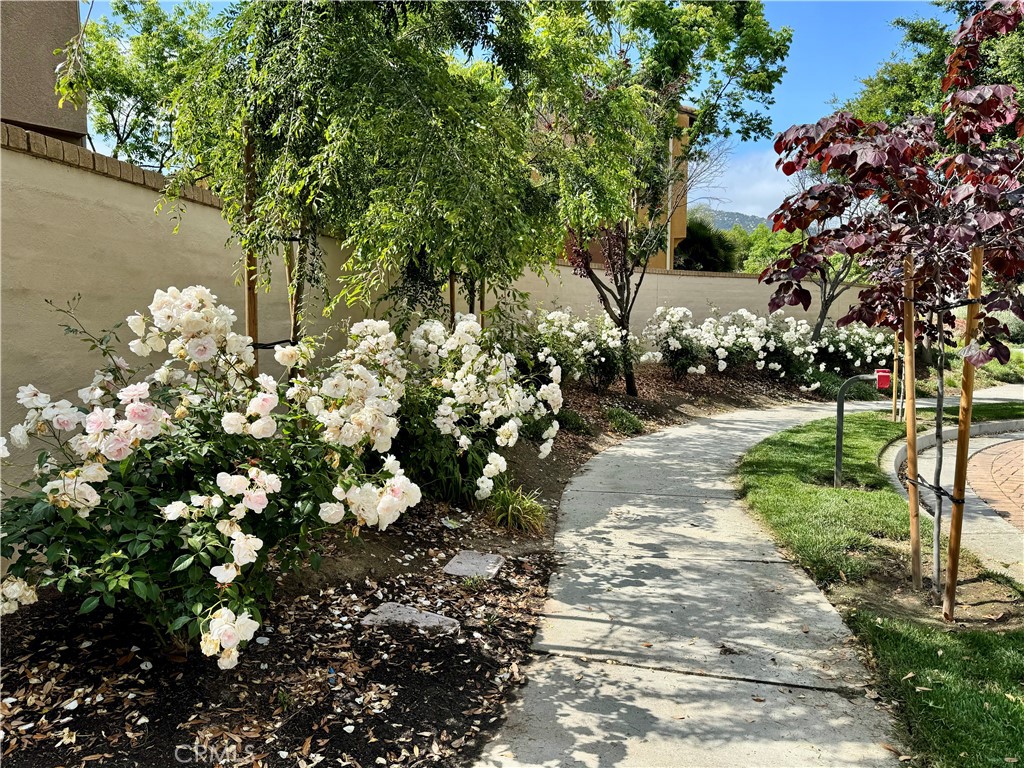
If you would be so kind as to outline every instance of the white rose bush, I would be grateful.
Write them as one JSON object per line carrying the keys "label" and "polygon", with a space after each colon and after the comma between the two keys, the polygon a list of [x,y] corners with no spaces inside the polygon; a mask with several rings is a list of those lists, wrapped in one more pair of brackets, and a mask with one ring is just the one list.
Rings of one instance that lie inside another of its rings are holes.
{"label": "white rose bush", "polygon": [[135,366],[116,354],[113,331],[98,337],[76,329],[108,362],[78,394],[81,404],[54,399],[30,384],[18,389],[18,402],[27,410],[24,420],[10,431],[11,445],[20,449],[38,446],[33,479],[3,499],[2,555],[13,562],[0,588],[3,614],[35,601],[37,586],[82,594],[81,612],[93,611],[99,604],[131,606],[167,641],[195,641],[225,669],[236,665],[241,648],[253,637],[274,584],[270,563],[284,570],[318,560],[314,544],[321,534],[339,525],[356,534],[362,525],[385,529],[422,498],[419,489],[388,452],[399,429],[398,413],[405,387],[404,355],[387,323],[368,321],[352,327],[347,348],[313,368],[317,345],[310,339],[275,349],[275,357],[288,368],[281,380],[248,374],[255,358],[250,338],[232,332],[235,315],[202,286],[156,292],[147,314],[134,314],[126,323],[137,337],[128,346],[142,364]]}
{"label": "white rose bush", "polygon": [[452,332],[436,320],[427,320],[412,332],[410,345],[417,372],[409,382],[403,404],[402,431],[395,453],[412,476],[420,481],[432,497],[450,500],[489,498],[508,466],[501,452],[516,446],[524,429],[539,423],[544,426],[538,455],[543,458],[550,454],[559,427],[555,418],[562,405],[562,367],[550,352],[529,361],[502,347],[496,336],[485,333],[474,315],[460,315]]}
{"label": "white rose bush", "polygon": [[[12,563],[0,588],[0,613],[9,614],[36,601],[38,586],[82,595],[81,612],[120,605],[136,611],[165,641],[184,646],[193,641],[223,669],[233,668],[259,628],[278,573],[319,563],[316,541],[331,529],[357,536],[363,527],[387,528],[423,499],[420,483],[437,499],[487,498],[508,466],[501,452],[516,445],[522,426],[545,420],[541,455],[549,454],[558,426],[553,417],[561,406],[560,367],[550,355],[531,372],[491,340],[472,316],[461,317],[453,332],[432,320],[415,329],[407,351],[386,321],[368,320],[352,325],[342,352],[323,359],[316,339],[275,346],[274,358],[286,371],[280,378],[250,374],[256,358],[250,337],[234,333],[235,314],[203,286],[157,291],[146,313],[135,313],[125,321],[136,338],[127,345],[137,365],[118,355],[116,328],[96,337],[80,325],[69,306],[67,332],[83,337],[107,362],[78,393],[79,404],[55,399],[30,384],[17,390],[26,418],[9,431],[10,446],[23,450],[37,446],[34,478],[4,497],[0,553]],[[0,452],[7,459],[10,448],[5,437]]]}
{"label": "white rose bush", "polygon": [[[546,312],[541,312],[537,318],[534,336],[541,348],[537,354],[542,360],[552,356],[558,359],[565,375],[576,381],[583,380],[597,391],[604,391],[621,375],[623,338],[621,331],[604,312],[597,318],[579,317],[569,308]],[[631,354],[639,360],[641,341],[630,333],[626,340]]]}
{"label": "white rose bush", "polygon": [[685,307],[659,307],[644,329],[643,338],[653,349],[644,359],[663,362],[678,376],[728,372],[729,376],[758,371],[780,379],[790,378],[807,391],[814,391],[828,378],[846,377],[888,364],[891,359],[892,340],[878,331],[856,324],[840,328],[826,323],[819,340],[812,340],[812,327],[804,320],[783,316],[780,311],[766,317],[741,309],[719,317],[712,317],[697,326],[692,322],[692,313]]}

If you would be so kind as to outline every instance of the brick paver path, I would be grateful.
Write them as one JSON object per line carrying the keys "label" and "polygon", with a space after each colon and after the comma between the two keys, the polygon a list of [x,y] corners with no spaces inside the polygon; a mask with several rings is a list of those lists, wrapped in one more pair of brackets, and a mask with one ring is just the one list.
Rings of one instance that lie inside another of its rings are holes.
{"label": "brick paver path", "polygon": [[1024,531],[1024,439],[1016,438],[981,450],[970,458],[969,480],[972,490],[1003,517],[1020,530]]}

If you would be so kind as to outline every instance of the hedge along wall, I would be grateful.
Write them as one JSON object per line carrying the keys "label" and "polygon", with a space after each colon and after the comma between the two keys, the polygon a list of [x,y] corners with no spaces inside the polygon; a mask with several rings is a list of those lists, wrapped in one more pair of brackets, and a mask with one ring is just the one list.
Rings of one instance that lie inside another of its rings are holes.
{"label": "hedge along wall", "polygon": [[[24,409],[15,402],[17,387],[30,382],[55,397],[78,402],[76,390],[89,383],[99,358],[83,343],[65,335],[57,324],[61,319],[44,302],[50,298],[60,305],[80,292],[79,316],[92,331],[108,326],[149,305],[154,289],[203,283],[238,314],[236,330],[244,333],[244,291],[233,278],[240,251],[234,244],[228,245],[229,225],[222,219],[218,200],[206,189],[189,189],[177,235],[170,212],[154,213],[165,182],[162,176],[58,140],[3,124],[0,160],[0,189],[2,200],[0,280],[2,284],[0,398],[3,434],[24,417]],[[260,293],[259,331],[262,341],[282,340],[288,336],[288,309],[283,277],[268,294]],[[361,308],[341,309],[330,322],[317,320],[311,331],[362,316]],[[328,273],[339,273],[342,257],[336,242],[327,240]],[[272,374],[278,370],[270,353],[263,353],[261,362]],[[125,326],[121,337],[126,346],[134,336]],[[318,308],[310,307],[309,318],[320,318]],[[21,464],[25,457],[11,456]]]}
{"label": "hedge along wall", "polygon": [[[756,276],[738,273],[723,273],[677,270],[649,269],[642,285],[631,317],[633,332],[639,333],[658,307],[685,306],[693,312],[694,321],[699,323],[711,315],[714,307],[722,314],[743,308],[759,314],[766,314],[774,287],[760,283]],[[575,313],[585,315],[603,312],[594,287],[588,279],[574,275],[571,266],[560,262],[544,276],[529,274],[517,281],[516,287],[530,294],[533,308],[548,309],[571,307]],[[857,290],[855,286],[840,297],[831,308],[830,317],[835,320],[844,315],[855,298]],[[810,310],[805,312],[801,307],[787,307],[784,313],[813,322],[817,319],[818,305],[816,293]]]}

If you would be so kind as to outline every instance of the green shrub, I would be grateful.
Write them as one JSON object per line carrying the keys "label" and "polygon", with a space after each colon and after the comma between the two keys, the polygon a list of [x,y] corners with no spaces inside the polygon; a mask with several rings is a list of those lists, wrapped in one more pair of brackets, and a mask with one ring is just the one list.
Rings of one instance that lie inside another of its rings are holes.
{"label": "green shrub", "polygon": [[722,272],[734,272],[737,267],[737,244],[727,234],[710,223],[699,219],[693,219],[688,223],[685,239],[681,241],[674,251],[674,269]]}
{"label": "green shrub", "polygon": [[644,430],[643,422],[635,415],[621,408],[615,407],[611,407],[605,410],[605,416],[614,431],[618,432],[625,435],[636,435],[642,433]]}
{"label": "green shrub", "polygon": [[1019,346],[1024,346],[1024,321],[1007,311],[1008,312],[997,313],[1000,320],[1006,323],[1008,332],[1007,338],[1011,344]]}
{"label": "green shrub", "polygon": [[494,522],[499,526],[532,534],[538,534],[543,531],[548,511],[538,500],[538,492],[526,493],[521,486],[516,488],[503,484],[496,488],[490,499],[490,505]]}
{"label": "green shrub", "polygon": [[998,363],[997,361],[993,361],[985,365],[982,369],[988,376],[997,381],[1005,383],[1020,383],[1024,382],[1024,353],[1015,350],[1011,355],[1011,359],[1005,364]]}
{"label": "green shrub", "polygon": [[[579,413],[570,409],[563,408],[559,413],[557,419],[560,431],[563,429],[575,434],[588,435],[592,434],[592,429],[586,419]],[[556,420],[553,415],[549,414],[544,417],[527,423],[521,428],[521,433],[532,441],[539,442],[546,439],[545,434],[549,433],[550,428]]]}
{"label": "green shrub", "polygon": [[593,431],[588,421],[579,412],[569,409],[563,408],[558,415],[558,419],[561,427],[566,430],[574,434],[585,435],[591,435]]}

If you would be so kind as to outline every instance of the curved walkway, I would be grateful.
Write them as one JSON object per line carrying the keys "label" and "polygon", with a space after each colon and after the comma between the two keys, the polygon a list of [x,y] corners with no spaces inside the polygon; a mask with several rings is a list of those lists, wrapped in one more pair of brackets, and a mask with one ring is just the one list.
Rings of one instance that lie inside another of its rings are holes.
{"label": "curved walkway", "polygon": [[[643,768],[897,765],[895,757],[881,745],[892,739],[890,717],[863,694],[869,676],[855,654],[853,638],[835,610],[803,571],[786,560],[738,500],[732,476],[736,462],[751,446],[780,430],[835,413],[831,404],[726,413],[628,441],[595,456],[565,490],[555,544],[564,565],[552,578],[544,620],[534,645],[539,658],[529,668],[529,682],[510,709],[504,729],[486,748],[477,768],[582,766]],[[878,404],[850,404],[849,410],[878,408]]]}
{"label": "curved walkway", "polygon": [[699,766],[857,766],[888,764],[890,756],[880,744],[889,739],[889,718],[863,695],[868,675],[856,657],[848,629],[808,576],[783,556],[738,500],[732,476],[736,462],[750,447],[781,429],[834,414],[834,407],[827,404],[727,413],[631,440],[594,456],[563,494],[556,545],[564,564],[551,580],[549,603],[534,648],[544,656],[530,666],[530,681],[509,713],[507,725],[487,750],[481,766],[628,766],[635,768]]}

